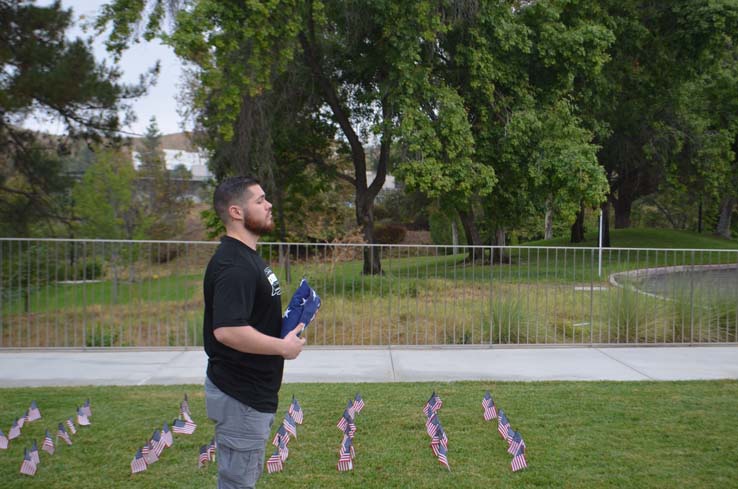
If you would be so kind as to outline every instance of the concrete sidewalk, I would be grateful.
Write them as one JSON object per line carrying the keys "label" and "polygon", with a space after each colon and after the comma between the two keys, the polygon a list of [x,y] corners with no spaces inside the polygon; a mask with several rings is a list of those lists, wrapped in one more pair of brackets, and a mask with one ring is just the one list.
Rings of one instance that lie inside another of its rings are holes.
{"label": "concrete sidewalk", "polygon": [[[410,348],[354,349],[307,348],[298,359],[286,362],[284,378],[285,383],[316,382],[398,382],[476,380],[521,381],[567,380],[608,380],[627,381],[652,380],[738,379],[738,346],[695,347],[585,348],[449,348],[426,349]],[[207,359],[203,351],[132,351],[128,350],[100,351],[31,350],[27,351],[0,351],[0,387],[92,385],[128,385],[203,384]]]}

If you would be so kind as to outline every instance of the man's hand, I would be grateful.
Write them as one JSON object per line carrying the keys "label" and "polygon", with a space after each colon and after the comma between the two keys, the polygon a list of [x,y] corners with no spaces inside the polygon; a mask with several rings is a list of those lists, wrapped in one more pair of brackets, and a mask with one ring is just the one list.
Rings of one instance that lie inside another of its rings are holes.
{"label": "man's hand", "polygon": [[296,358],[301,352],[306,341],[305,338],[298,337],[298,334],[302,332],[305,326],[304,323],[300,323],[282,339],[283,343],[283,351],[282,356],[286,359],[290,360]]}

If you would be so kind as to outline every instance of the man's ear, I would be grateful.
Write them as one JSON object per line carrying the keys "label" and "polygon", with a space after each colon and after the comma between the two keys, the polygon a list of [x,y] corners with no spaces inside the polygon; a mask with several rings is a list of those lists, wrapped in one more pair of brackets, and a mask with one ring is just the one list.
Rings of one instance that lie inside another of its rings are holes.
{"label": "man's ear", "polygon": [[240,207],[236,205],[230,205],[228,208],[228,213],[231,220],[243,220],[243,213],[241,207]]}

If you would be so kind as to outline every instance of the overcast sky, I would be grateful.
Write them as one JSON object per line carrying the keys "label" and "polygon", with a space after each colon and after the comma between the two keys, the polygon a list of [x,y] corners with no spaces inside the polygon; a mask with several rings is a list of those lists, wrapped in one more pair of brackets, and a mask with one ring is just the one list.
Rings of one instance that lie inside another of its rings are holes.
{"label": "overcast sky", "polygon": [[[123,74],[123,82],[136,83],[139,76],[158,61],[162,63],[156,86],[151,87],[147,95],[133,103],[133,109],[137,116],[137,122],[122,129],[131,133],[143,134],[151,116],[155,116],[160,130],[164,135],[182,131],[175,98],[181,81],[182,65],[169,47],[163,45],[157,41],[149,42],[143,41],[126,51],[119,64]],[[90,37],[91,32],[82,33],[79,19],[90,22],[99,12],[100,7],[106,0],[62,0],[62,4],[65,9],[69,8],[73,9],[76,28],[70,32],[68,37]],[[101,39],[96,39],[94,43],[95,55],[98,60],[111,58],[106,52]],[[61,124],[46,124],[47,130],[58,133],[63,130]],[[51,3],[42,0],[37,3],[42,5]]]}

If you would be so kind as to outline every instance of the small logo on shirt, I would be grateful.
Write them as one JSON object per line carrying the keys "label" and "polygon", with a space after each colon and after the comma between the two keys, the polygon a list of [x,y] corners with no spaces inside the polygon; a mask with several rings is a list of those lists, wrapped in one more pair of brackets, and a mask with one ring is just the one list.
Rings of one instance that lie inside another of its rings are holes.
{"label": "small logo on shirt", "polygon": [[270,283],[272,288],[271,296],[280,295],[281,297],[281,289],[279,281],[277,277],[269,266],[264,269],[265,276],[266,274],[267,279]]}

